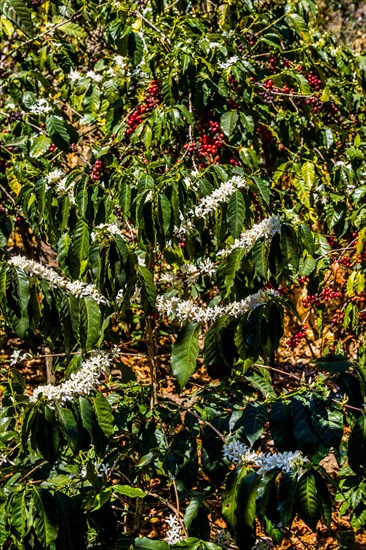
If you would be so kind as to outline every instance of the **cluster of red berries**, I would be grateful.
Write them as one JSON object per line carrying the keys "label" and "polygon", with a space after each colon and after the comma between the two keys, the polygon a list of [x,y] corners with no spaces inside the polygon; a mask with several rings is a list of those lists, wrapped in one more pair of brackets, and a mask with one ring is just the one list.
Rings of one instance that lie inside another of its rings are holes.
{"label": "cluster of red berries", "polygon": [[127,120],[127,123],[129,127],[126,131],[126,136],[130,136],[134,132],[137,127],[143,120],[143,115],[148,112],[152,110],[155,106],[159,104],[161,100],[159,89],[159,85],[158,80],[154,79],[146,90],[147,96],[144,102],[136,108],[134,112],[130,114]]}
{"label": "cluster of red berries", "polygon": [[306,77],[310,87],[316,91],[318,91],[322,89],[322,82],[316,75],[315,76],[311,70]]}
{"label": "cluster of red berries", "polygon": [[341,311],[343,310],[337,309],[332,319],[332,323],[335,325],[341,325],[343,324],[344,316],[344,312]]}
{"label": "cluster of red berries", "polygon": [[364,249],[361,254],[357,254],[356,257],[357,261],[360,263],[366,263],[366,249]]}
{"label": "cluster of red berries", "polygon": [[216,157],[219,147],[221,147],[224,136],[221,132],[220,123],[210,119],[204,123],[204,130],[200,138],[200,144],[199,155],[205,157],[210,156],[214,156],[216,161],[220,160]]}
{"label": "cluster of red berries", "polygon": [[337,263],[344,266],[345,267],[350,267],[351,265],[351,258],[347,255],[339,258]]}
{"label": "cluster of red berries", "polygon": [[327,242],[328,240],[328,243],[331,248],[335,248],[337,245],[336,238],[334,237],[328,237]]}
{"label": "cluster of red berries", "polygon": [[92,171],[90,177],[93,181],[99,181],[103,165],[102,161],[98,160],[96,160],[92,168]]}
{"label": "cluster of red berries", "polygon": [[289,338],[286,342],[286,343],[291,350],[294,350],[305,337],[306,337],[307,325],[302,325],[299,331],[297,332]]}
{"label": "cluster of red berries", "polygon": [[352,297],[351,300],[354,304],[355,303],[363,305],[366,301],[366,296],[364,291],[361,291],[360,293]]}
{"label": "cluster of red berries", "polygon": [[183,148],[187,151],[187,155],[190,156],[196,152],[202,159],[210,160],[210,164],[214,162],[219,163],[220,161],[219,149],[221,146],[225,135],[221,131],[220,124],[209,117],[208,119],[204,121],[199,142],[194,142],[184,145]]}
{"label": "cluster of red berries", "polygon": [[333,299],[337,299],[341,297],[342,293],[341,291],[335,291],[326,286],[319,294],[305,296],[302,300],[302,304],[304,308],[308,308],[312,306],[317,306],[322,303],[327,302]]}
{"label": "cluster of red berries", "polygon": [[240,110],[240,105],[234,100],[230,98],[229,97],[227,104],[229,109],[236,110]]}
{"label": "cluster of red berries", "polygon": [[56,149],[57,148],[55,144],[52,143],[49,148],[50,153],[51,152],[54,152]]}
{"label": "cluster of red berries", "polygon": [[256,132],[261,136],[263,143],[267,143],[271,141],[272,139],[272,134],[270,130],[265,126],[263,125],[261,125],[256,128]]}
{"label": "cluster of red berries", "polygon": [[234,91],[236,92],[238,91],[240,87],[238,82],[231,74],[229,77],[229,81]]}

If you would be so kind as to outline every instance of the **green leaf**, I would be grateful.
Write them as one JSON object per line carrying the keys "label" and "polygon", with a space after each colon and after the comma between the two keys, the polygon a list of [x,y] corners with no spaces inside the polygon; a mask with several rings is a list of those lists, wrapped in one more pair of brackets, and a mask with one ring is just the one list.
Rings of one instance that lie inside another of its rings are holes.
{"label": "green leaf", "polygon": [[31,16],[31,12],[28,7],[23,0],[4,0],[0,2],[0,11],[11,21],[25,34],[30,37],[34,36],[33,35],[33,25]]}
{"label": "green leaf", "polygon": [[295,427],[294,434],[299,447],[306,454],[314,454],[317,448],[318,439],[311,421],[311,413],[310,408],[306,400],[296,395],[291,402],[291,413],[293,426]]}
{"label": "green leaf", "polygon": [[252,249],[252,254],[254,262],[255,268],[259,275],[266,279],[268,272],[268,248],[265,242],[261,240],[257,240]]}
{"label": "green leaf", "polygon": [[225,299],[229,297],[232,291],[237,273],[240,269],[244,255],[245,255],[245,249],[238,247],[233,250],[228,256],[225,261],[220,264],[217,271],[217,277],[221,295]]}
{"label": "green leaf", "polygon": [[315,532],[317,522],[320,518],[320,509],[317,489],[314,476],[312,472],[305,472],[300,479],[297,486],[295,501],[296,505],[296,510],[301,519]]}
{"label": "green leaf", "polygon": [[57,147],[63,151],[69,151],[70,141],[70,132],[69,127],[65,121],[53,115],[49,115],[46,119],[46,128],[49,135],[53,142]]}
{"label": "green leaf", "polygon": [[76,225],[75,230],[72,236],[72,254],[71,259],[74,270],[75,277],[79,277],[83,275],[85,271],[87,266],[90,247],[90,238],[89,229],[87,223],[80,218]]}
{"label": "green leaf", "polygon": [[191,500],[186,508],[184,516],[184,523],[187,530],[189,530],[193,520],[197,517],[199,509],[200,509],[204,501],[204,496],[202,495],[198,495],[200,496],[195,497]]}
{"label": "green leaf", "polygon": [[79,433],[78,428],[75,417],[73,413],[70,409],[63,407],[58,407],[57,405],[56,409],[58,417],[60,424],[61,430],[67,442],[73,451],[76,452],[78,446],[79,438]]}
{"label": "green leaf", "polygon": [[57,548],[60,550],[82,550],[86,547],[84,534],[86,529],[84,516],[80,509],[69,496],[59,491],[54,491],[53,496],[57,508],[59,523],[59,534],[57,540]]}
{"label": "green leaf", "polygon": [[20,338],[24,338],[25,334],[29,327],[28,305],[30,300],[30,290],[29,279],[22,269],[16,268],[15,271],[14,279],[17,291],[19,304],[20,308],[21,316],[20,318],[16,318],[15,326],[15,330]]}
{"label": "green leaf", "polygon": [[356,422],[351,432],[348,443],[348,461],[350,466],[355,473],[360,475],[365,476],[366,472],[366,419],[363,414]]}
{"label": "green leaf", "polygon": [[245,435],[249,442],[251,447],[257,441],[263,432],[265,424],[267,420],[267,406],[260,404],[250,405],[245,408],[242,419],[245,432]]}
{"label": "green leaf", "polygon": [[156,298],[157,294],[157,290],[156,286],[154,282],[153,274],[144,266],[138,266],[138,274],[139,274],[142,287],[141,290],[142,302],[144,309],[147,314],[151,309],[155,307]]}
{"label": "green leaf", "polygon": [[49,149],[49,148],[52,143],[51,139],[45,135],[41,135],[36,137],[32,139],[32,141],[29,153],[32,158],[38,158],[45,154]]}
{"label": "green leaf", "polygon": [[102,335],[102,317],[99,305],[97,303],[92,297],[86,296],[84,299],[80,300],[80,320],[83,334],[82,343],[85,350],[86,351],[92,350]]}
{"label": "green leaf", "polygon": [[261,392],[263,396],[267,399],[273,399],[277,396],[273,389],[270,382],[257,373],[250,373],[244,376],[246,380],[248,380],[253,387]]}
{"label": "green leaf", "polygon": [[199,344],[198,339],[201,327],[200,323],[190,323],[183,328],[172,347],[171,362],[172,371],[181,389],[185,386],[188,381],[190,376],[194,373],[196,366],[196,361],[199,351]]}
{"label": "green leaf", "polygon": [[143,537],[144,538],[136,538],[134,542],[134,548],[142,550],[169,550],[170,547],[166,542]]}
{"label": "green leaf", "polygon": [[235,239],[239,238],[243,227],[245,216],[245,202],[242,193],[237,189],[231,196],[228,203],[227,212],[227,221],[230,233]]}
{"label": "green leaf", "polygon": [[55,505],[55,500],[49,490],[34,487],[32,491],[32,496],[35,513],[33,517],[33,524],[37,537],[45,549],[47,547],[56,540],[58,532],[57,509]]}
{"label": "green leaf", "polygon": [[96,416],[93,408],[88,398],[79,396],[80,411],[82,423],[83,427],[87,430],[91,437],[92,437],[96,427]]}
{"label": "green leaf", "polygon": [[351,365],[351,362],[346,359],[343,355],[339,354],[329,354],[320,358],[315,361],[316,366],[321,369],[331,373],[342,373],[347,371]]}
{"label": "green leaf", "polygon": [[27,507],[25,497],[25,491],[22,492],[14,493],[11,499],[10,503],[10,507],[9,522],[13,529],[19,534],[20,538],[24,538],[26,532],[27,524]]}
{"label": "green leaf", "polygon": [[59,428],[55,419],[55,412],[47,406],[45,406],[43,412],[40,412],[37,418],[36,444],[41,455],[47,460],[52,463],[56,459],[60,445],[60,433]]}
{"label": "green leaf", "polygon": [[239,117],[238,112],[235,110],[231,111],[229,111],[223,114],[220,119],[220,125],[224,134],[225,134],[229,139],[232,134],[234,130],[237,125]]}
{"label": "green leaf", "polygon": [[260,479],[254,472],[248,474],[246,466],[241,467],[243,468],[238,468],[229,474],[223,498],[222,509],[222,513],[230,528],[234,533],[236,542],[240,548],[251,548],[250,543],[255,540],[255,532],[254,523],[256,515],[256,504],[257,490]]}
{"label": "green leaf", "polygon": [[132,498],[143,498],[147,495],[146,494],[143,490],[137,487],[133,487],[126,485],[122,485],[116,484],[118,485],[113,485],[111,488],[113,492],[114,493]]}
{"label": "green leaf", "polygon": [[111,407],[109,403],[102,393],[98,392],[93,400],[94,408],[99,425],[103,432],[106,438],[110,438],[114,432],[114,419]]}

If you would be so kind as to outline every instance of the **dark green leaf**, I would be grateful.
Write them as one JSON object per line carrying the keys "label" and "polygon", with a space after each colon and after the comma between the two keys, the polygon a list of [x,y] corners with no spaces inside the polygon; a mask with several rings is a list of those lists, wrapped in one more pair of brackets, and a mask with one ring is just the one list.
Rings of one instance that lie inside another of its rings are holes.
{"label": "dark green leaf", "polygon": [[198,323],[192,323],[187,325],[186,325],[178,335],[177,339],[172,347],[171,362],[172,371],[181,389],[185,386],[188,381],[190,376],[194,373],[196,366],[196,361],[199,351],[199,346],[198,339],[201,325]]}
{"label": "dark green leaf", "polygon": [[245,202],[242,193],[237,189],[230,197],[227,209],[227,221],[230,233],[235,239],[239,238],[243,227],[245,216]]}
{"label": "dark green leaf", "polygon": [[18,27],[25,34],[30,37],[34,36],[33,35],[33,26],[32,22],[31,13],[28,7],[23,0],[4,0],[0,2],[0,11]]}
{"label": "dark green leaf", "polygon": [[109,403],[102,393],[98,392],[93,400],[94,408],[99,425],[103,432],[106,438],[110,438],[114,432],[114,419],[111,407]]}

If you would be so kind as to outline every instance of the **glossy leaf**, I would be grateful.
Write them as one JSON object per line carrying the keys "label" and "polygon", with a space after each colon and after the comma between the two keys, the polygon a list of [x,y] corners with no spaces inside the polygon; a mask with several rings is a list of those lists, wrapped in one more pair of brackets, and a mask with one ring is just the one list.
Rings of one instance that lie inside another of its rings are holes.
{"label": "glossy leaf", "polygon": [[199,323],[189,323],[181,331],[172,347],[171,362],[171,366],[173,374],[177,381],[181,390],[186,385],[190,377],[194,372],[196,368],[196,361],[199,351],[199,344],[198,339],[201,327]]}

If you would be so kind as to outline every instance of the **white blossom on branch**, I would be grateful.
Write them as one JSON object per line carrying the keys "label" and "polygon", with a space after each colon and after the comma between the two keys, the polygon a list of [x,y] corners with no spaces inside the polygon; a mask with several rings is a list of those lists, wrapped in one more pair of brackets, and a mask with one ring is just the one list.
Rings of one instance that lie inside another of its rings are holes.
{"label": "white blossom on branch", "polygon": [[184,301],[177,297],[167,297],[164,295],[158,295],[156,303],[157,309],[161,315],[174,315],[179,322],[214,322],[220,317],[227,315],[235,318],[249,312],[258,306],[267,302],[272,298],[279,295],[276,291],[269,289],[267,290],[261,290],[254,294],[248,296],[242,300],[231,303],[227,305],[217,305],[213,307],[204,308],[198,305],[192,300],[186,300]]}
{"label": "white blossom on branch", "polygon": [[235,240],[233,244],[228,249],[224,249],[218,252],[218,256],[226,256],[235,249],[238,248],[245,249],[248,253],[250,250],[259,239],[263,238],[268,242],[275,234],[280,232],[281,226],[281,222],[279,217],[275,215],[269,218],[263,220],[241,234],[240,238]]}
{"label": "white blossom on branch", "polygon": [[77,396],[88,395],[98,387],[99,383],[99,379],[100,375],[109,369],[111,361],[111,355],[104,352],[99,352],[88,359],[84,361],[78,371],[71,374],[69,379],[58,385],[51,384],[38,386],[34,391],[29,401],[35,403],[42,396],[47,398],[51,407],[55,404],[61,405],[72,400]]}
{"label": "white blossom on branch", "polygon": [[199,205],[195,206],[189,213],[195,217],[201,217],[205,218],[207,215],[216,210],[220,203],[226,202],[235,191],[239,189],[248,189],[248,185],[244,179],[240,176],[236,175],[230,179],[221,183],[220,187],[214,190],[213,193],[202,198]]}
{"label": "white blossom on branch", "polygon": [[54,270],[39,263],[21,256],[14,256],[9,260],[9,264],[21,269],[27,274],[41,278],[48,282],[52,287],[56,287],[73,295],[77,298],[83,298],[89,296],[93,298],[98,303],[108,305],[109,303],[107,299],[98,291],[95,285],[86,283],[79,280],[71,281],[60,275]]}
{"label": "white blossom on branch", "polygon": [[171,514],[168,519],[165,520],[170,527],[166,534],[166,538],[165,539],[167,543],[171,545],[176,544],[181,541],[185,538],[182,527],[179,521],[176,516]]}
{"label": "white blossom on branch", "polygon": [[223,456],[235,465],[250,464],[258,468],[255,473],[263,476],[270,471],[274,469],[278,469],[285,473],[293,471],[301,473],[304,469],[304,465],[309,462],[308,458],[304,457],[300,451],[293,451],[277,452],[265,454],[256,452],[252,449],[239,441],[233,441],[223,446]]}

